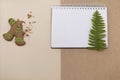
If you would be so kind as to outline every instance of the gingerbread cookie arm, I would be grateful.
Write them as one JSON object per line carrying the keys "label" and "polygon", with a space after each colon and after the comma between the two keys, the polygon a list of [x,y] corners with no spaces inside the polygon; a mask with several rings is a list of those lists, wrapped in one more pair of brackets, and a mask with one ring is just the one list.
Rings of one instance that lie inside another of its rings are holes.
{"label": "gingerbread cookie arm", "polygon": [[[11,28],[7,33],[3,34],[3,36],[5,40],[10,41],[13,39],[14,35],[14,34],[11,30]],[[17,22],[12,18],[11,17],[8,21],[11,27],[13,27],[13,25]]]}
{"label": "gingerbread cookie arm", "polygon": [[12,18],[11,17],[8,21],[11,27],[17,22]]}

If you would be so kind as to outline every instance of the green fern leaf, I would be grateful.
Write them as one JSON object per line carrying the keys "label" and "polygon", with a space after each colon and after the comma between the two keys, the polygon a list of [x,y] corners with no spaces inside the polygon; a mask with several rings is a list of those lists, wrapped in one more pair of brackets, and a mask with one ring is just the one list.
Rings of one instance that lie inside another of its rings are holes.
{"label": "green fern leaf", "polygon": [[88,45],[89,45],[88,49],[96,50],[100,51],[105,49],[106,48],[106,44],[104,39],[106,35],[105,33],[106,31],[105,30],[105,26],[104,28],[105,24],[104,21],[101,15],[98,10],[96,10],[93,15],[92,20],[91,18],[92,23],[92,27],[90,31],[89,38],[88,42],[89,41]]}

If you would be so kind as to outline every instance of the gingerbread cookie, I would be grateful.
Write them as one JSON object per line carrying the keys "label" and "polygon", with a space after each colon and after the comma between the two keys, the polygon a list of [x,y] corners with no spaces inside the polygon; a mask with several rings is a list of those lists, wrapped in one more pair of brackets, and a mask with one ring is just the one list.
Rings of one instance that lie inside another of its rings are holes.
{"label": "gingerbread cookie", "polygon": [[15,19],[11,18],[10,17],[9,21],[8,21],[11,27],[10,29],[7,33],[3,34],[4,39],[8,41],[12,41],[15,36],[15,41],[16,45],[21,46],[25,45],[24,37],[25,33],[23,30],[23,25],[21,24],[25,22],[24,21],[20,21],[18,18],[17,21]]}

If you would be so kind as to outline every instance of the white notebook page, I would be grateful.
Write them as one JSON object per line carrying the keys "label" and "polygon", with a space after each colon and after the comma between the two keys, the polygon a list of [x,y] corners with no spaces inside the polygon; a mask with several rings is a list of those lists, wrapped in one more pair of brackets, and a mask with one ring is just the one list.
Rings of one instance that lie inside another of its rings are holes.
{"label": "white notebook page", "polygon": [[95,7],[91,6],[87,7],[76,6],[72,7],[74,6],[55,6],[53,7],[52,8],[52,33],[51,44],[52,48],[84,48],[88,47],[88,43],[89,35],[92,24],[91,20],[92,18],[93,13],[97,10],[99,11],[104,20],[105,24],[106,34],[105,32],[106,36],[105,38],[106,42],[106,43],[108,47],[107,32],[107,8],[105,7]]}

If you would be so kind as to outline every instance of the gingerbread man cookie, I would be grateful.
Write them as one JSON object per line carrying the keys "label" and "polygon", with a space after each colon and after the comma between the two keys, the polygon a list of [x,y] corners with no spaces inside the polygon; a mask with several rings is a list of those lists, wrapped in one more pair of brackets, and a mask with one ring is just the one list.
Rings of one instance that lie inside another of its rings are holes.
{"label": "gingerbread man cookie", "polygon": [[9,21],[8,21],[11,27],[10,29],[7,33],[3,34],[4,39],[8,41],[12,41],[15,36],[15,41],[16,45],[21,46],[25,45],[24,37],[25,33],[23,30],[23,25],[21,24],[25,22],[24,21],[20,21],[18,18],[17,21],[15,19],[11,18],[10,17]]}

